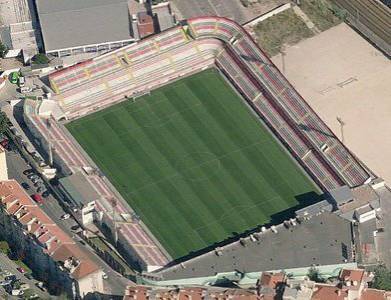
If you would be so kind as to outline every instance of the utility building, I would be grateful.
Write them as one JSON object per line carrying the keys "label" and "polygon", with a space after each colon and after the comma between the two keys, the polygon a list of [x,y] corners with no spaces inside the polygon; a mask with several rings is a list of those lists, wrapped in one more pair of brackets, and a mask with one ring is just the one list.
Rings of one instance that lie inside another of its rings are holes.
{"label": "utility building", "polygon": [[89,52],[106,52],[113,49],[119,48],[134,41],[130,23],[128,4],[127,0],[113,0],[109,1],[105,0],[69,0],[65,1],[61,0],[36,0],[36,7],[42,35],[45,52],[59,57]]}

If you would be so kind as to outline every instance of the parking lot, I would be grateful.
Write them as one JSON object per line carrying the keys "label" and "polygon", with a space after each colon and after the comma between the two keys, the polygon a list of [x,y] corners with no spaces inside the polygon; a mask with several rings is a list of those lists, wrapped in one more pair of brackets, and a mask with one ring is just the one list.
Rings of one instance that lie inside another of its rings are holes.
{"label": "parking lot", "polygon": [[[1,290],[0,295],[1,299],[5,299],[6,295],[10,298],[9,294],[8,292],[12,285],[15,287],[19,285],[23,287],[23,283],[28,285],[24,285],[25,288],[30,287],[26,290],[26,294],[34,295],[35,294],[39,297],[45,299],[49,299],[49,294],[45,292],[38,287],[38,281],[33,278],[29,275],[24,275],[27,273],[22,273],[17,270],[18,266],[15,262],[10,259],[4,254],[0,252],[0,280]],[[13,280],[7,279],[9,278],[13,278]],[[14,299],[17,299],[16,295]]]}
{"label": "parking lot", "polygon": [[[7,162],[9,178],[12,178],[18,181],[21,185],[25,187],[26,192],[31,196],[35,195],[39,195],[43,194],[37,191],[38,187],[34,185],[35,180],[33,181],[27,177],[29,176],[22,173],[25,171],[31,169],[30,167],[24,160],[17,151],[7,151]],[[61,217],[67,214],[59,204],[56,199],[51,193],[46,197],[40,196],[41,200],[38,203],[41,207],[52,219],[58,223],[58,224],[63,230],[68,231],[74,226],[78,225],[74,219],[70,218],[63,220]],[[43,182],[43,180],[40,180],[41,184],[37,186],[42,187],[47,190],[46,186]],[[61,219],[61,222],[57,221]]]}

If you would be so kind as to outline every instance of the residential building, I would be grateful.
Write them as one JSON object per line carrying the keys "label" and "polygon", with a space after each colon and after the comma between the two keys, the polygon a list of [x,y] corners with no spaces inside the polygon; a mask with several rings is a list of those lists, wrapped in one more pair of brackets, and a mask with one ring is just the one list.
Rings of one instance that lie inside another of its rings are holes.
{"label": "residential building", "polygon": [[133,287],[127,287],[123,300],[161,300],[165,299],[169,300],[173,299],[184,300],[229,300],[233,299],[242,300],[256,300],[260,299],[255,290],[249,290],[236,288],[202,287],[188,287],[178,288],[162,287],[156,288],[144,286],[137,286]]}
{"label": "residential building", "polygon": [[5,150],[0,144],[0,181],[4,180],[8,180],[8,173],[7,169],[6,154]]}
{"label": "residential building", "polygon": [[65,292],[70,297],[75,298],[82,297],[90,292],[103,292],[103,272],[86,251],[82,250],[79,245],[52,220],[47,215],[29,196],[15,180],[0,181],[0,234],[2,238],[8,241],[16,255],[26,263],[37,274],[38,278],[46,283],[50,291],[56,293]]}

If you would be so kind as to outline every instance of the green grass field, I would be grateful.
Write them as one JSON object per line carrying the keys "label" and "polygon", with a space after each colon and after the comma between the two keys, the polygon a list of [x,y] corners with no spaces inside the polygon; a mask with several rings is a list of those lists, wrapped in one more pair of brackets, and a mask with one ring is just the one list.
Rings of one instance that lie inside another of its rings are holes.
{"label": "green grass field", "polygon": [[318,190],[303,173],[216,70],[207,70],[158,89],[147,95],[137,98],[136,102],[126,101],[67,124],[68,129],[146,224],[174,259],[223,240],[233,235],[271,221],[271,216],[299,204],[297,196]]}

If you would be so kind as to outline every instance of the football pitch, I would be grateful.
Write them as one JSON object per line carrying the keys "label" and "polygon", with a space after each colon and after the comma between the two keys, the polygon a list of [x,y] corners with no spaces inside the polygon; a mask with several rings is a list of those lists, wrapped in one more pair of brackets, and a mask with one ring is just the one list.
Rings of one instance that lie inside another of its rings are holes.
{"label": "football pitch", "polygon": [[144,222],[173,258],[178,258],[255,227],[270,222],[273,215],[298,205],[301,195],[318,192],[317,188],[306,176],[250,110],[216,70],[210,69],[167,85],[138,98],[134,101],[126,101],[67,124],[67,128]]}

